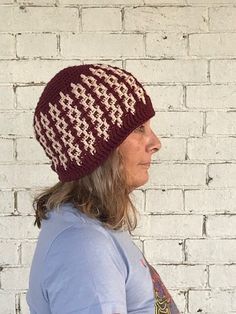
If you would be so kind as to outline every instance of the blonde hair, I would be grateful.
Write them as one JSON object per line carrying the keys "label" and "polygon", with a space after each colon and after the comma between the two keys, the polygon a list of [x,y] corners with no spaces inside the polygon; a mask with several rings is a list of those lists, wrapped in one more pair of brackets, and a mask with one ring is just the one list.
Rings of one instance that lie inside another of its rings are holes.
{"label": "blonde hair", "polygon": [[137,216],[138,212],[131,200],[130,195],[130,189],[127,184],[127,178],[125,173],[121,155],[118,149],[115,149],[110,155],[106,161],[92,172],[92,173],[77,180],[69,182],[59,182],[53,186],[45,189],[38,195],[34,197],[33,204],[35,212],[35,220],[34,224],[41,228],[41,223],[42,219],[47,219],[47,212],[59,207],[61,203],[70,202],[83,213],[92,218],[95,218],[101,221],[104,227],[115,230],[126,228],[130,233],[137,227]]}

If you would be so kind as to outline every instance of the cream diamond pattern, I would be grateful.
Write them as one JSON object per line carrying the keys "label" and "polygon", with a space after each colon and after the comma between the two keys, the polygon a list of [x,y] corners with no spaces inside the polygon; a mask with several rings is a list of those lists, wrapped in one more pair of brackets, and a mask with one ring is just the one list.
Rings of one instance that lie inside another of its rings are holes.
{"label": "cream diamond pattern", "polygon": [[90,69],[93,74],[101,78],[103,77],[105,81],[110,87],[114,88],[114,89],[120,98],[124,102],[125,106],[126,112],[130,111],[133,115],[135,112],[135,101],[134,97],[130,94],[128,94],[128,89],[126,85],[122,82],[119,83],[118,79],[113,75],[111,75],[107,74],[104,70],[100,69],[96,70],[91,67]]}
{"label": "cream diamond pattern", "polygon": [[81,75],[81,77],[84,83],[90,87],[90,88],[93,87],[93,91],[98,97],[105,106],[108,112],[112,119],[112,123],[118,125],[120,128],[123,123],[121,119],[123,113],[119,106],[117,105],[117,101],[115,97],[110,93],[109,93],[107,88],[102,84],[100,83],[98,84],[96,79],[90,76]]}
{"label": "cream diamond pattern", "polygon": [[[65,110],[66,108],[65,113],[69,118],[70,119],[72,124],[77,132],[79,139],[81,136],[81,141],[84,145],[85,150],[90,150],[91,154],[94,154],[96,151],[94,147],[95,139],[91,131],[87,132],[89,127],[84,118],[81,121],[81,113],[77,107],[73,106],[73,102],[69,95],[64,95],[61,91],[60,94],[61,98],[59,102],[63,107]],[[79,166],[81,164],[81,160],[80,158],[82,151],[76,143],[74,137],[72,141],[72,138],[71,138],[69,143],[68,144],[70,147],[69,153],[72,159],[74,159]],[[72,137],[72,134],[67,132],[66,136]]]}
{"label": "cream diamond pattern", "polygon": [[72,89],[72,94],[73,92],[75,96],[78,100],[80,97],[80,102],[86,111],[88,111],[88,114],[93,124],[96,125],[95,128],[99,137],[103,138],[107,141],[109,139],[109,135],[108,131],[109,129],[109,125],[106,120],[104,116],[102,119],[103,113],[101,110],[97,104],[96,106],[95,100],[90,93],[86,94],[86,91],[84,87],[80,84],[75,84],[71,83]]}
{"label": "cream diamond pattern", "polygon": [[88,133],[89,125],[84,118],[83,119],[78,121],[75,126],[75,127],[80,137],[82,134],[81,141],[84,145],[84,147],[87,152],[88,149],[93,156],[96,151],[96,150],[94,146],[95,140],[95,138],[90,130]]}
{"label": "cream diamond pattern", "polygon": [[[58,154],[60,162],[66,170],[67,168],[66,164],[67,160],[66,156],[64,155],[62,151],[62,147],[59,142],[55,139],[55,134],[52,128],[49,126],[50,122],[47,117],[46,115],[41,112],[40,113],[40,117],[41,117],[40,121],[42,125],[46,131],[46,134],[49,139],[52,143],[52,145],[54,149]],[[55,160],[53,160],[56,166],[58,166],[58,161],[55,157]]]}
{"label": "cream diamond pattern", "polygon": [[137,83],[133,76],[127,74],[120,69],[116,69],[112,67],[108,66],[110,65],[106,65],[102,64],[104,65],[99,65],[99,67],[106,69],[108,69],[119,76],[124,78],[126,81],[130,86],[130,87],[134,88],[134,90],[140,100],[145,104],[146,104],[146,102],[143,88],[137,84]]}
{"label": "cream diamond pattern", "polygon": [[[71,160],[75,160],[75,162],[79,165],[81,164],[80,159],[81,152],[82,152],[79,147],[78,144],[75,143],[75,139],[70,130],[68,131],[66,130],[68,126],[63,117],[61,119],[60,116],[60,112],[56,106],[56,105],[53,106],[50,102],[49,104],[50,109],[49,112],[53,120],[55,121],[55,126],[60,134],[62,134],[61,139],[65,147],[69,147],[68,151],[67,151],[69,156]],[[60,92],[61,98],[59,102],[63,107],[65,110],[66,106],[66,102],[62,102],[67,98],[61,93]]]}
{"label": "cream diamond pattern", "polygon": [[58,164],[58,160],[54,157],[53,153],[50,148],[47,144],[45,137],[42,134],[42,129],[41,127],[38,119],[36,115],[35,118],[35,130],[37,134],[39,137],[39,141],[45,150],[45,151],[50,158],[51,158],[53,163],[56,165]]}

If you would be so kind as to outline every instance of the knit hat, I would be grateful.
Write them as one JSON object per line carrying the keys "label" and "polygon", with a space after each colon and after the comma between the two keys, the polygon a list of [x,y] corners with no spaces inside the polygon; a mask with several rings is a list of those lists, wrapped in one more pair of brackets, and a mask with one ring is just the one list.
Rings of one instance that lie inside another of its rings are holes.
{"label": "knit hat", "polygon": [[45,87],[40,97],[34,114],[33,125],[36,138],[44,149],[46,154],[51,160],[51,169],[56,172],[60,181],[65,182],[76,180],[84,176],[89,174],[104,162],[112,151],[121,144],[132,131],[155,115],[151,101],[149,97],[142,86],[132,74],[118,67],[102,64],[87,64],[85,65],[73,66],[63,69],[54,76]]}

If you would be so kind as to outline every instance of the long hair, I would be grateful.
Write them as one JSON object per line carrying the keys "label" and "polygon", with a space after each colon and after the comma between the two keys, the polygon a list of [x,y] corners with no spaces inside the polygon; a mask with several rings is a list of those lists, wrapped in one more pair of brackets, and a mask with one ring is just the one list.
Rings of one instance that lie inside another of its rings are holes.
{"label": "long hair", "polygon": [[70,202],[80,211],[92,218],[100,220],[104,227],[115,230],[123,229],[127,230],[131,233],[137,226],[137,216],[138,212],[133,203],[130,196],[130,189],[127,184],[127,177],[125,173],[122,157],[117,147],[110,155],[107,160],[90,174],[74,181],[68,182],[59,182],[53,186],[45,189],[33,198],[33,207],[35,211],[35,220],[34,224],[41,228],[41,223],[42,219],[48,219],[47,212],[48,212],[66,202]]}

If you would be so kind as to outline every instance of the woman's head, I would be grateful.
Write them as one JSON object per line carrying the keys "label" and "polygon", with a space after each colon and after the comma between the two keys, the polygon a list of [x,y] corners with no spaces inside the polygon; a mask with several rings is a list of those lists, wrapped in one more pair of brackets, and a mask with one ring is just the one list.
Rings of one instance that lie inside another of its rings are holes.
{"label": "woman's head", "polygon": [[42,219],[46,219],[47,212],[65,202],[71,202],[88,216],[97,218],[110,228],[119,230],[123,225],[132,231],[136,226],[136,210],[129,196],[130,192],[137,187],[143,185],[148,179],[148,167],[141,164],[150,163],[152,154],[160,148],[160,142],[150,127],[150,120],[155,114],[151,101],[140,83],[130,73],[116,67],[98,64],[90,65],[76,66],[64,69],[55,75],[45,88],[37,105],[34,116],[34,126],[36,138],[41,144],[52,163],[51,167],[58,175],[60,182],[54,186],[46,189],[33,200],[36,213],[35,223],[40,227]]}
{"label": "woman's head", "polygon": [[34,113],[34,126],[36,139],[39,141],[45,152],[52,162],[51,167],[58,175],[60,182],[68,182],[79,179],[91,173],[105,161],[108,157],[125,139],[131,132],[143,123],[153,117],[155,113],[150,99],[143,87],[132,74],[122,69],[108,65],[96,64],[88,64],[86,65],[74,66],[66,68],[57,73],[49,82],[46,86],[40,98]]}

